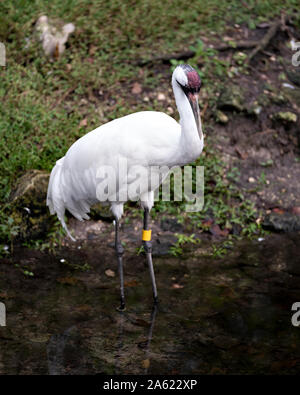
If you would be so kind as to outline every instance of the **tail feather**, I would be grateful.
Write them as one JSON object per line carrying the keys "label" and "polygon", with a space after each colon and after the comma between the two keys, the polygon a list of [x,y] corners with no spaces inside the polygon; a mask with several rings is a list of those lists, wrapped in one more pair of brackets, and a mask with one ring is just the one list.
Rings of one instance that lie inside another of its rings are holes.
{"label": "tail feather", "polygon": [[92,171],[88,170],[82,173],[70,170],[70,168],[64,164],[66,158],[64,157],[57,161],[51,173],[48,187],[47,202],[51,214],[57,214],[59,220],[70,238],[74,241],[76,240],[70,233],[65,222],[64,217],[66,208],[75,218],[81,221],[89,219],[88,213],[90,212],[90,207],[99,201],[96,196],[96,189],[94,181],[95,177]]}
{"label": "tail feather", "polygon": [[61,176],[62,168],[64,157],[58,161],[52,170],[49,182],[47,195],[47,199],[46,203],[49,208],[51,215],[56,213],[58,218],[66,232],[69,237],[74,241],[77,241],[71,234],[66,224],[64,219],[65,209],[65,204],[61,190]]}

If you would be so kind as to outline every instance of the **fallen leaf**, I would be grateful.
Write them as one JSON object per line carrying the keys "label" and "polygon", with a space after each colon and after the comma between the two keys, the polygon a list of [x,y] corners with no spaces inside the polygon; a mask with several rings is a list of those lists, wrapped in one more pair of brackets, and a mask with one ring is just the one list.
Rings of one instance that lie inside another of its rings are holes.
{"label": "fallen leaf", "polygon": [[124,286],[127,287],[134,287],[138,285],[138,282],[135,280],[131,280],[133,281],[125,281]]}
{"label": "fallen leaf", "polygon": [[83,127],[87,126],[87,120],[85,117],[84,119],[80,121],[79,126],[79,127]]}
{"label": "fallen leaf", "polygon": [[89,55],[93,56],[96,52],[97,50],[97,46],[91,45],[89,49]]}
{"label": "fallen leaf", "polygon": [[229,229],[227,229],[221,230],[221,229],[218,224],[217,224],[210,226],[210,233],[211,231],[212,235],[217,236],[227,236],[229,233]]}
{"label": "fallen leaf", "polygon": [[276,213],[281,215],[285,213],[285,211],[283,209],[279,208],[274,208],[272,211]]}
{"label": "fallen leaf", "polygon": [[145,327],[149,327],[149,323],[146,321],[142,319],[137,319],[132,323],[135,325]]}
{"label": "fallen leaf", "polygon": [[91,311],[92,309],[90,305],[84,304],[79,306],[78,306],[74,309],[78,312],[84,312]]}
{"label": "fallen leaf", "polygon": [[213,220],[212,219],[208,219],[203,221],[202,222],[202,226],[204,227],[208,227],[208,228],[213,224]]}
{"label": "fallen leaf", "polygon": [[110,269],[107,269],[105,272],[106,276],[111,277],[115,277],[115,272]]}
{"label": "fallen leaf", "polygon": [[58,278],[57,281],[58,282],[62,284],[71,285],[76,285],[78,281],[79,280],[73,277],[64,277],[62,278]]}
{"label": "fallen leaf", "polygon": [[8,299],[9,297],[7,291],[3,291],[5,292],[0,292],[0,298],[3,299]]}
{"label": "fallen leaf", "polygon": [[140,83],[136,82],[133,85],[131,92],[134,94],[140,94],[142,91],[142,87]]}
{"label": "fallen leaf", "polygon": [[240,158],[244,160],[247,159],[248,155],[248,153],[242,150],[238,147],[235,147],[235,150],[240,157]]}
{"label": "fallen leaf", "polygon": [[297,207],[293,207],[292,209],[292,213],[300,216],[300,207],[299,206]]}
{"label": "fallen leaf", "polygon": [[150,360],[148,359],[146,359],[142,361],[142,365],[144,369],[148,369],[150,366]]}
{"label": "fallen leaf", "polygon": [[158,93],[157,98],[159,101],[165,101],[166,100],[166,96],[162,93]]}
{"label": "fallen leaf", "polygon": [[175,284],[172,284],[172,288],[176,289],[180,289],[184,288],[184,286],[177,283],[173,283]]}

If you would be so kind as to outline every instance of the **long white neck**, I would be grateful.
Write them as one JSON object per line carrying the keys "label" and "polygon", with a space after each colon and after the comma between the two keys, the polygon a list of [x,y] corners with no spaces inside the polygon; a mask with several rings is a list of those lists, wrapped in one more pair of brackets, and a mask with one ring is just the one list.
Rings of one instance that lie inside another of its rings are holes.
{"label": "long white neck", "polygon": [[184,163],[188,163],[194,160],[199,157],[202,151],[203,147],[203,134],[202,132],[201,119],[199,125],[199,130],[198,130],[194,115],[190,104],[185,94],[182,89],[178,84],[173,73],[172,81],[172,85],[176,103],[177,107],[180,116],[181,134],[179,151],[180,157]]}

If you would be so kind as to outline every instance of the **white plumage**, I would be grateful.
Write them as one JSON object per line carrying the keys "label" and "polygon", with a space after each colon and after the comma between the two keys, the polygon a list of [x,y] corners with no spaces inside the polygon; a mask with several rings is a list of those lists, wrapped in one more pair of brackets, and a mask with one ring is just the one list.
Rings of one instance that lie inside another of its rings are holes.
{"label": "white plumage", "polygon": [[[200,79],[196,71],[188,65],[180,65],[174,71],[172,77],[172,84],[176,102],[180,117],[180,124],[164,113],[151,111],[139,112],[114,120],[95,129],[79,139],[71,146],[64,157],[57,161],[51,173],[48,190],[47,201],[51,214],[56,214],[70,237],[74,240],[66,226],[64,216],[66,209],[79,220],[87,219],[90,207],[100,201],[110,202],[112,211],[117,220],[122,216],[124,202],[128,199],[120,199],[119,195],[122,190],[127,188],[136,178],[136,167],[142,167],[146,173],[141,187],[136,196],[141,202],[143,208],[151,209],[153,205],[154,190],[158,187],[168,172],[155,169],[166,165],[170,169],[174,166],[183,165],[195,160],[201,154],[203,147],[203,137],[198,107],[197,95],[200,88]],[[99,177],[99,170],[105,166],[114,169],[117,176],[117,186],[116,195],[108,197],[105,193],[99,196],[98,186],[104,178]],[[150,169],[160,172],[159,181],[150,186]],[[119,167],[121,162],[126,160],[126,177],[121,178],[117,175],[121,173]]]}

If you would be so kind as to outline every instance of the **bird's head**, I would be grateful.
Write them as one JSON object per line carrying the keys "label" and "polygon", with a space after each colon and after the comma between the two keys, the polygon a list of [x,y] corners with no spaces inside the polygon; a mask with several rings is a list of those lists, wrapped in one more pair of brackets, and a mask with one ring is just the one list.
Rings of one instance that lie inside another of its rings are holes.
{"label": "bird's head", "polygon": [[184,93],[188,100],[191,106],[195,119],[198,130],[200,130],[200,118],[198,102],[198,97],[201,86],[201,81],[200,77],[198,73],[194,68],[187,64],[179,64],[176,68],[173,73],[173,80],[177,83]]}

